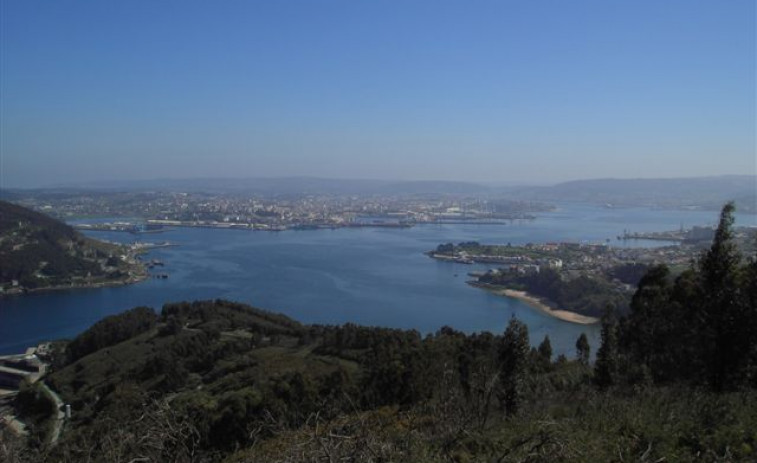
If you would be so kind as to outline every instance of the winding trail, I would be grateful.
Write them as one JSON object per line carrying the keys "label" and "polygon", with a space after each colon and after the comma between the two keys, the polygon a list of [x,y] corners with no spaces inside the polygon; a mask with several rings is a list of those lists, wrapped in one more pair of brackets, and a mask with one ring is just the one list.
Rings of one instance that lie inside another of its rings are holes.
{"label": "winding trail", "polygon": [[60,436],[65,418],[65,414],[63,410],[64,403],[56,393],[46,385],[45,381],[40,381],[42,388],[55,403],[57,412],[55,419],[53,430],[50,437],[50,445],[55,445],[57,442]]}

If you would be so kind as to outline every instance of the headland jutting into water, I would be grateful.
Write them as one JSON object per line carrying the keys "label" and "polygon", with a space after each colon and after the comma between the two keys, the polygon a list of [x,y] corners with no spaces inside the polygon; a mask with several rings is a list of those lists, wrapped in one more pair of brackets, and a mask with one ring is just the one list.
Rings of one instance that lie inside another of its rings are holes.
{"label": "headland jutting into water", "polygon": [[[678,271],[688,267],[713,238],[714,230],[710,227],[696,227],[690,231],[681,231],[675,235],[686,237],[677,244],[652,248],[616,248],[607,243],[589,244],[567,242],[529,243],[522,245],[487,245],[473,241],[441,244],[435,250],[426,252],[430,258],[455,264],[496,264],[486,272],[479,271],[470,273],[475,279],[468,284],[501,295],[518,299],[547,314],[565,321],[584,324],[596,323],[608,306],[624,312],[641,277],[651,266],[663,264]],[[735,230],[734,240],[741,249],[748,249],[755,243],[756,229],[743,227]],[[654,236],[668,236],[675,232],[660,232]]]}

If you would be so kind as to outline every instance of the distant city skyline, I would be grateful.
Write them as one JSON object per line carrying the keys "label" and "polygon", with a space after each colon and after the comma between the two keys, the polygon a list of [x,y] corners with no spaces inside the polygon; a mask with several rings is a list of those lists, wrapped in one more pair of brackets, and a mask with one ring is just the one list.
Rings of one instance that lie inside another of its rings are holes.
{"label": "distant city skyline", "polygon": [[755,6],[754,1],[573,2],[451,1],[356,2],[352,1],[226,2],[167,1],[44,3],[0,0],[0,187],[9,188],[164,178],[207,178],[306,177],[399,180],[450,180],[492,184],[549,184],[588,178],[664,178],[756,173]]}

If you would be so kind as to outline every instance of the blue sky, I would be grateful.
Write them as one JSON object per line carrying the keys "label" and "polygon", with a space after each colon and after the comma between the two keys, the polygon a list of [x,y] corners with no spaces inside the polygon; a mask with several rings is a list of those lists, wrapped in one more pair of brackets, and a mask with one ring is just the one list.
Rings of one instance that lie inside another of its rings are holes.
{"label": "blue sky", "polygon": [[302,176],[402,179],[440,179],[497,182],[540,183],[595,177],[674,177],[755,172],[755,2],[751,0],[581,1],[357,1],[70,1],[0,0],[0,187],[24,187],[115,179]]}

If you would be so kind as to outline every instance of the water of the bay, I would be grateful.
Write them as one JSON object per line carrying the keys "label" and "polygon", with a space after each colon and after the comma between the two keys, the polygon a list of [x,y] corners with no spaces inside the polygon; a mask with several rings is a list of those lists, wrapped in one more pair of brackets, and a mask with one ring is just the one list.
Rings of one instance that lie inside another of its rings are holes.
{"label": "water of the bay", "polygon": [[[599,343],[599,328],[562,322],[513,299],[496,296],[465,284],[468,272],[490,268],[485,265],[466,265],[434,261],[422,253],[442,243],[468,241],[521,244],[552,241],[607,242],[615,246],[652,246],[666,243],[623,241],[615,239],[626,229],[636,232],[673,230],[683,226],[714,224],[718,213],[694,211],[663,211],[640,208],[612,209],[583,205],[562,205],[556,212],[540,213],[534,221],[516,221],[503,225],[423,225],[405,229],[373,228],[271,232],[185,228],[135,237],[125,233],[90,233],[95,237],[119,242],[167,240],[179,246],[152,250],[145,258],[165,261],[165,267],[157,269],[170,275],[168,279],[152,279],[129,286],[44,293],[0,299],[0,353],[13,353],[46,340],[73,337],[103,317],[137,306],[149,306],[158,310],[166,302],[224,298],[283,313],[305,323],[338,324],[349,322],[433,332],[445,325],[467,332],[483,331],[502,332],[513,315],[528,324],[533,344],[548,334],[555,352],[573,356],[575,339],[585,331],[595,351]],[[754,216],[737,217],[737,225],[754,225]]]}

